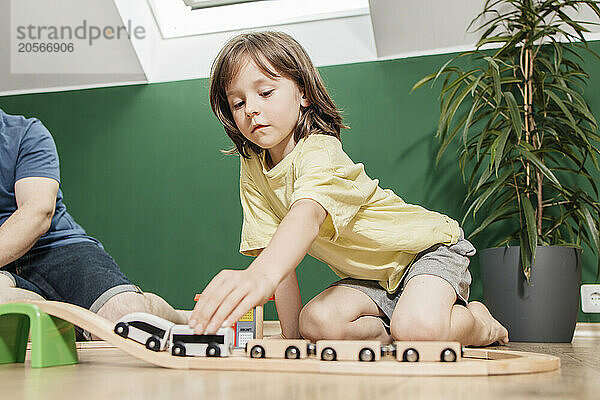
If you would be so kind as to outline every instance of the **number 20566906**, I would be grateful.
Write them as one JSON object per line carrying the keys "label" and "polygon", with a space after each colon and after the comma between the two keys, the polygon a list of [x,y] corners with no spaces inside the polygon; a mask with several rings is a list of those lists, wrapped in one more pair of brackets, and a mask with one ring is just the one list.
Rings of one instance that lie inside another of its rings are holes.
{"label": "number 20566906", "polygon": [[74,43],[49,43],[27,42],[18,43],[18,52],[21,53],[71,53],[75,51]]}

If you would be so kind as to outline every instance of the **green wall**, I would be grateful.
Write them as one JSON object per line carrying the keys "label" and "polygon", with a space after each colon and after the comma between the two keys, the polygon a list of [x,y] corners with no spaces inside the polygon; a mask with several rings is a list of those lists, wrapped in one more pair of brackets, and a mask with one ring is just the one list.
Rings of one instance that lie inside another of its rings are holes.
{"label": "green wall", "polygon": [[[207,78],[168,83],[1,97],[0,105],[7,113],[39,117],[54,135],[61,159],[62,185],[68,210],[90,234],[100,239],[128,276],[145,290],[159,293],[176,307],[192,308],[194,297],[221,268],[244,268],[252,260],[238,253],[241,213],[238,192],[239,160],[235,157],[224,155],[218,151],[230,146],[228,139],[210,109],[208,102]],[[409,95],[411,86],[427,73],[434,71],[450,58],[450,54],[397,60],[353,64],[319,68],[332,95],[352,129],[343,135],[344,148],[355,162],[364,162],[368,175],[379,179],[382,187],[392,189],[405,200],[446,214],[460,221],[462,216],[461,204],[466,192],[453,149],[448,152],[436,169],[434,162],[437,145],[434,135],[439,114],[438,89],[423,88]],[[298,269],[302,295],[305,303],[337,278],[324,264],[307,257]],[[600,93],[594,79],[600,79],[600,63],[589,59],[587,66],[594,83],[586,94],[595,115],[600,115]],[[591,250],[584,249],[584,282],[594,281],[596,258]],[[472,299],[483,298],[476,256],[471,265],[473,276]],[[490,246],[494,239],[488,236],[472,240],[478,250]],[[266,318],[275,318],[274,306],[268,304]],[[580,314],[580,321],[592,320],[590,316]],[[470,233],[472,224],[467,220],[465,231]],[[600,43],[594,43],[595,50],[600,51]]]}

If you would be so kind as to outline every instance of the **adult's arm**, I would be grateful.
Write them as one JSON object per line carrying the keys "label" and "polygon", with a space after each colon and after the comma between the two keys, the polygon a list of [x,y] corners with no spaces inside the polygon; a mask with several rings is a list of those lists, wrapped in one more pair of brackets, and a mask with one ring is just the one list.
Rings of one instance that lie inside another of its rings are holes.
{"label": "adult's arm", "polygon": [[59,183],[55,179],[38,177],[29,177],[18,180],[15,184],[15,197],[17,204],[17,209],[0,227],[0,267],[16,260],[26,253],[49,228],[54,214]]}

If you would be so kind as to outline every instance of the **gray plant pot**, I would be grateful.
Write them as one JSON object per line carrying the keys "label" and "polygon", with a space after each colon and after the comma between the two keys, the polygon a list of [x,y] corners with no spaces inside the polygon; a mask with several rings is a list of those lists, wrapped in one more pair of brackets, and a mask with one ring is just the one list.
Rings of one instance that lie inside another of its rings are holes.
{"label": "gray plant pot", "polygon": [[510,341],[535,342],[571,342],[573,336],[579,308],[579,296],[581,281],[581,250],[572,247],[556,246],[537,246],[536,259],[531,271],[531,285],[527,284],[521,267],[519,246],[515,247],[491,248],[480,251],[480,267],[485,303],[495,318],[508,329]]}

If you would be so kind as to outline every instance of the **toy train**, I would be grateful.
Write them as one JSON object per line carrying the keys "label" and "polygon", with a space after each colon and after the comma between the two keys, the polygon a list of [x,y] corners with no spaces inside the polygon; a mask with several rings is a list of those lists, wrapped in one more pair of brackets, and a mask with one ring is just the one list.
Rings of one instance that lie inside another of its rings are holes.
{"label": "toy train", "polygon": [[358,361],[369,362],[378,361],[385,356],[391,356],[401,362],[456,362],[461,360],[463,354],[461,345],[457,342],[412,341],[397,341],[389,345],[383,345],[378,341],[325,340],[318,341],[314,344],[306,340],[274,339],[256,339],[248,342],[246,346],[246,352],[250,358],[272,358],[299,359],[314,356],[324,361]]}
{"label": "toy train", "polygon": [[198,356],[217,357],[230,356],[233,350],[234,334],[232,327],[220,328],[215,335],[202,335],[194,334],[193,330],[187,325],[177,325],[169,321],[148,313],[136,312],[122,317],[115,326],[114,332],[122,337],[131,339],[145,345],[147,349],[154,351],[163,351],[168,349],[173,356]]}
{"label": "toy train", "polygon": [[[459,342],[405,342],[397,341],[389,345],[383,345],[378,341],[321,340],[314,343],[301,339],[254,339],[247,342],[245,349],[246,353],[250,358],[303,359],[314,357],[324,361],[351,361],[374,362],[386,356],[390,356],[401,362],[456,362],[462,359],[462,348]],[[215,335],[204,335],[194,334],[193,330],[186,325],[178,325],[148,313],[133,313],[125,316],[118,321],[114,329],[115,333],[125,338],[129,338],[144,345],[151,351],[164,351],[168,349],[173,356],[229,357],[233,352],[234,332],[232,328],[220,328]]]}

